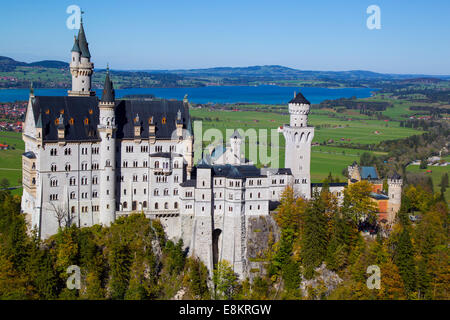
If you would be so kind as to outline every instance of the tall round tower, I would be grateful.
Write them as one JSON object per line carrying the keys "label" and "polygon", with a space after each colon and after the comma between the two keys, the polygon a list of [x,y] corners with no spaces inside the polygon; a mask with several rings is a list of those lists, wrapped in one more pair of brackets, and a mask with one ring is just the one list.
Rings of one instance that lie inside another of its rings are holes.
{"label": "tall round tower", "polygon": [[401,177],[396,171],[392,176],[388,178],[388,194],[389,198],[388,207],[388,223],[390,224],[394,222],[396,215],[400,209],[401,204],[402,186],[403,181]]}
{"label": "tall round tower", "polygon": [[100,214],[99,219],[101,224],[107,226],[111,224],[115,219],[115,211],[116,207],[115,194],[115,135],[116,127],[114,106],[115,108],[115,94],[112,82],[109,76],[109,67],[107,70],[102,97],[99,103],[99,120],[98,129],[101,140],[100,147],[100,156],[101,154],[100,167]]}
{"label": "tall round tower", "polygon": [[89,51],[88,44],[84,30],[83,23],[81,19],[80,27],[78,35],[75,39],[74,44],[72,50],[70,65],[70,70],[72,77],[72,90],[67,91],[69,96],[94,96],[96,92],[91,90],[92,76],[94,68],[94,64],[90,60],[91,56]]}
{"label": "tall round tower", "polygon": [[290,116],[290,124],[283,127],[283,132],[285,139],[285,168],[290,168],[294,178],[294,191],[299,195],[305,198],[309,199],[311,195],[310,166],[311,145],[314,135],[314,128],[308,125],[308,116],[310,109],[310,102],[299,92],[288,104]]}

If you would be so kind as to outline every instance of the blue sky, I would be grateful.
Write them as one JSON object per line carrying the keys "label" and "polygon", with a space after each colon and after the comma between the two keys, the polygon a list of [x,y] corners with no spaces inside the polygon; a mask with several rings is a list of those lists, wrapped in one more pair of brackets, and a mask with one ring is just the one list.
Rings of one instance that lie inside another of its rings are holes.
{"label": "blue sky", "polygon": [[[360,69],[388,73],[450,74],[450,0],[417,1],[413,0],[319,0],[311,1],[257,0],[223,1],[209,0],[131,0],[125,1],[105,0],[11,1],[0,0],[0,54],[28,62],[45,59],[68,60],[76,30],[70,30],[65,26],[68,15],[65,9],[71,4],[79,5],[85,12],[84,19],[86,33],[95,66],[101,68],[108,62],[113,69],[159,69],[200,68],[222,66],[240,66],[276,64],[306,70],[351,70]],[[369,30],[366,26],[367,6],[377,4],[381,9],[381,30]]]}

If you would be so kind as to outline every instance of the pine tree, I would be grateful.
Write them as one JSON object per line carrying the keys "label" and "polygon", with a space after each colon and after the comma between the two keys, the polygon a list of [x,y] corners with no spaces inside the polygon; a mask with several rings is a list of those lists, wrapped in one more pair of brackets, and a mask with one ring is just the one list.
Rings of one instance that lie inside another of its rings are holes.
{"label": "pine tree", "polygon": [[409,230],[406,226],[403,230],[400,235],[395,254],[395,263],[403,280],[406,292],[409,294],[413,293],[416,288],[416,275],[414,257],[414,253]]}
{"label": "pine tree", "polygon": [[314,276],[314,269],[320,266],[326,255],[328,238],[328,222],[325,213],[325,206],[322,197],[317,193],[315,193],[313,198],[306,208],[305,215],[303,233],[301,247],[301,253],[302,263],[304,267],[304,274],[305,278],[310,279]]}

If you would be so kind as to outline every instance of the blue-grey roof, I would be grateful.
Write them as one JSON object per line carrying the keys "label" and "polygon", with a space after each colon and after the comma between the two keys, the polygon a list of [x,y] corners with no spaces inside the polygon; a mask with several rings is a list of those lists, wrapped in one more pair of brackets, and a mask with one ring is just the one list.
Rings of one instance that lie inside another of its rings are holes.
{"label": "blue-grey roof", "polygon": [[36,154],[35,156],[34,152],[30,151],[23,153],[23,157],[24,156],[30,159],[34,159],[36,158]]}
{"label": "blue-grey roof", "polygon": [[[328,183],[328,186],[331,187],[345,187],[349,184],[346,182],[334,182],[332,183]],[[322,187],[323,185],[323,183],[311,183],[311,186],[312,188],[317,187]]]}
{"label": "blue-grey roof", "polygon": [[[55,120],[59,118],[62,112],[66,141],[83,141],[87,140],[94,141],[99,139],[97,128],[99,121],[98,97],[94,96],[83,97],[71,96],[36,96],[33,102],[33,106],[34,119],[38,119],[35,124],[43,128],[43,142],[58,141],[57,127]],[[178,110],[181,110],[181,114],[183,121],[183,128],[191,132],[189,127],[190,121],[188,104],[186,104],[181,101],[156,99],[154,100],[116,100],[115,107],[115,113],[117,126],[116,137],[119,139],[134,139],[134,128],[135,124],[133,120],[139,115],[139,125],[141,125],[141,138],[145,139],[149,137],[149,120],[152,116],[155,126],[155,136],[159,139],[170,139],[173,133],[176,129],[176,119]],[[162,122],[165,117],[165,123]]]}
{"label": "blue-grey roof", "polygon": [[74,44],[73,47],[71,51],[74,52],[82,53],[81,52],[81,51],[78,44],[78,40],[75,36],[74,40]]}
{"label": "blue-grey roof", "polygon": [[372,192],[370,193],[370,197],[371,197],[377,200],[387,200],[390,198],[386,195]]}
{"label": "blue-grey roof", "polygon": [[379,179],[378,175],[376,171],[375,167],[366,167],[362,166],[360,170],[360,174],[362,179],[367,180],[375,179]]}

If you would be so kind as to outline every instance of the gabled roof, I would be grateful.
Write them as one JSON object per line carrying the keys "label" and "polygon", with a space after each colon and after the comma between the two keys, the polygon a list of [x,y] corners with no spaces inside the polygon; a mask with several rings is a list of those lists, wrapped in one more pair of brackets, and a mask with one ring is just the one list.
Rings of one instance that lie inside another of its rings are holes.
{"label": "gabled roof", "polygon": [[94,141],[99,139],[97,132],[97,128],[99,116],[98,101],[97,97],[93,96],[82,97],[70,96],[36,96],[33,102],[32,107],[34,115],[34,119],[37,119],[35,126],[42,127],[42,138],[44,142],[58,141],[58,126],[55,121],[61,116],[63,120],[63,128],[65,131],[65,141]]}
{"label": "gabled roof", "polygon": [[[117,128],[116,137],[120,139],[134,139],[134,128],[137,124],[141,126],[141,138],[149,138],[149,121],[152,117],[155,128],[155,135],[157,139],[171,139],[174,132],[176,133],[176,121],[178,109],[181,111],[181,117],[183,121],[183,128],[191,134],[189,110],[188,104],[183,103],[183,101],[159,99],[149,100],[129,99],[131,100],[124,100],[116,101],[115,109]],[[134,123],[134,119],[139,115],[139,123]]]}
{"label": "gabled roof", "polygon": [[310,102],[305,98],[301,92],[298,92],[295,96],[289,103],[303,104],[307,104],[310,105]]}
{"label": "gabled roof", "polygon": [[361,167],[360,170],[361,179],[368,180],[374,180],[379,179],[379,177],[376,171],[375,167],[371,167],[373,166],[369,167]]}

